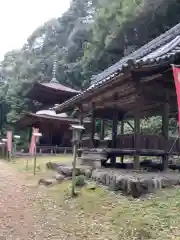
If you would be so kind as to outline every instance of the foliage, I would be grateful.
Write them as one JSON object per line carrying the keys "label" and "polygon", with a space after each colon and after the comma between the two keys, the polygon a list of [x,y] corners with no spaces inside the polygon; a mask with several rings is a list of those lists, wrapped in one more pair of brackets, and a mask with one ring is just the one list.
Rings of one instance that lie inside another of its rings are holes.
{"label": "foliage", "polygon": [[86,177],[83,175],[79,175],[81,176],[77,176],[76,179],[75,185],[81,187],[85,185],[86,184],[85,180],[86,182]]}
{"label": "foliage", "polygon": [[[52,19],[36,29],[28,38],[22,49],[9,51],[4,57],[4,59],[0,64],[0,79],[2,83],[0,87],[0,110],[1,114],[0,123],[0,131],[3,132],[9,124],[13,127],[13,122],[19,119],[25,113],[31,111],[36,111],[39,107],[26,97],[29,90],[35,81],[50,80],[52,76],[53,61],[57,60],[57,64],[56,79],[61,83],[79,90],[85,88],[89,85],[92,76],[101,71],[132,51],[152,39],[179,22],[180,18],[180,4],[178,0],[114,0],[110,1],[106,0],[73,0],[69,9],[59,18]],[[147,129],[159,124],[158,118],[149,122],[149,125],[145,124]]]}
{"label": "foliage", "polygon": [[180,9],[180,5],[179,1],[175,0],[170,1],[166,0],[160,0],[156,1],[150,0],[115,0],[111,1],[105,0],[100,0],[96,10],[92,27],[92,36],[89,42],[88,42],[84,57],[85,57],[85,66],[89,71],[92,76],[95,72],[99,72],[118,60],[146,43],[170,28],[180,21],[180,17],[178,13]]}

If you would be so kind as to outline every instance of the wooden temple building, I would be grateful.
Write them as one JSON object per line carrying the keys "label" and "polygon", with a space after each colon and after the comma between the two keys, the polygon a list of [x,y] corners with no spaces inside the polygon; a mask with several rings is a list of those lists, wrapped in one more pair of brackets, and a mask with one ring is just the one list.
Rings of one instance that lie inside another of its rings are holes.
{"label": "wooden temple building", "polygon": [[[165,170],[168,166],[168,155],[179,155],[180,151],[180,141],[170,137],[169,136],[168,126],[170,117],[177,117],[178,112],[176,91],[173,77],[171,64],[180,64],[180,24],[179,24],[129,55],[121,59],[121,60],[93,78],[89,88],[55,107],[55,111],[58,113],[71,110],[78,107],[80,109],[81,119],[87,116],[91,116],[91,137],[87,140],[82,141],[82,151],[83,149],[82,159],[91,161],[95,160],[101,162],[111,159],[112,166],[116,165],[116,157],[130,156],[134,156],[134,168],[138,169],[140,165],[140,156],[157,156],[162,158],[162,166]],[[162,116],[162,131],[160,135],[142,134],[141,131],[140,120],[153,116]],[[112,140],[103,140],[103,123],[105,119],[112,120]],[[124,134],[123,122],[134,118],[134,134]],[[95,128],[95,119],[102,119],[101,140],[94,140]],[[117,133],[117,123],[121,121],[121,135]]]}
{"label": "wooden temple building", "polygon": [[[72,145],[71,141],[72,139],[72,132],[70,129],[70,124],[79,124],[79,119],[77,119],[70,117],[65,113],[58,114],[53,110],[49,109],[57,103],[61,103],[74,96],[78,94],[79,92],[75,90],[58,83],[55,79],[50,81],[51,82],[35,83],[32,88],[28,93],[28,97],[38,103],[42,103],[43,109],[35,113],[27,113],[24,117],[19,120],[18,125],[25,128],[30,127],[30,128],[34,127],[39,128],[40,132],[42,132],[42,136],[39,143],[38,150],[39,148],[44,152],[60,152],[64,149],[71,149]],[[85,121],[85,125],[88,124],[88,121]]]}

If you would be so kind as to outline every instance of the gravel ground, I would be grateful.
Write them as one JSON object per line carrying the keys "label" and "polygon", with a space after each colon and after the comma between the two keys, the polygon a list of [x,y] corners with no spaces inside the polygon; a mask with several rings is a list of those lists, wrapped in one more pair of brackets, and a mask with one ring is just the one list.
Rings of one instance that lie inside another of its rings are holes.
{"label": "gravel ground", "polygon": [[[35,239],[39,240],[44,239],[70,239],[65,232],[61,229],[61,224],[58,222],[54,223],[53,217],[53,213],[48,207],[48,206],[55,207],[51,201],[47,199],[45,204],[43,199],[45,192],[43,189],[38,190],[34,188],[30,187],[25,184],[25,175],[16,172],[9,166],[6,163],[0,162],[0,240],[21,240]],[[47,205],[47,209],[43,206]],[[41,205],[42,200],[44,205]]]}
{"label": "gravel ground", "polygon": [[[92,212],[95,208],[97,204],[96,199],[93,201],[87,202],[87,206],[83,201],[87,201],[87,198],[81,199],[82,203],[78,204],[78,199],[65,198],[61,204],[52,197],[53,191],[49,193],[45,187],[38,187],[37,183],[37,179],[32,182],[27,181],[27,173],[17,172],[12,166],[7,164],[6,162],[0,161],[0,240],[28,240],[32,239],[37,240],[47,240],[45,239],[57,240],[113,240],[118,239],[116,233],[111,230],[111,226],[109,223],[109,219],[105,219],[104,212],[100,213],[99,210],[96,215]],[[108,209],[107,212],[112,209],[112,204],[108,201],[106,205],[106,198],[104,199],[99,199],[99,205],[101,205],[103,200],[105,210]],[[86,207],[88,208],[83,210],[82,206]],[[55,194],[59,194],[57,190]]]}

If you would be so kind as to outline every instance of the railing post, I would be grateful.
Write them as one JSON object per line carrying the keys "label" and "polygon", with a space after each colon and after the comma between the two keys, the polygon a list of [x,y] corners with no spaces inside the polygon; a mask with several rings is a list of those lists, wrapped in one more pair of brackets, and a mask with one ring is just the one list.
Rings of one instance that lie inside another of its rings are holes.
{"label": "railing post", "polygon": [[166,170],[168,167],[168,157],[167,150],[169,135],[169,112],[170,108],[168,103],[167,100],[164,104],[163,110],[162,121],[162,134],[165,140],[165,154],[162,158],[163,164],[163,170]]}

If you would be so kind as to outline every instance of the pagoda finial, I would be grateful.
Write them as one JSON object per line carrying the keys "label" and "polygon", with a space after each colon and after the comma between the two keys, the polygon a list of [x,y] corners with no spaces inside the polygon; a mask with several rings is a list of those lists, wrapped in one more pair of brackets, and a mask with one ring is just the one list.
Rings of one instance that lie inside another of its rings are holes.
{"label": "pagoda finial", "polygon": [[57,79],[56,78],[57,62],[57,57],[55,52],[54,56],[54,60],[52,72],[52,81],[51,79],[50,83],[58,83]]}

